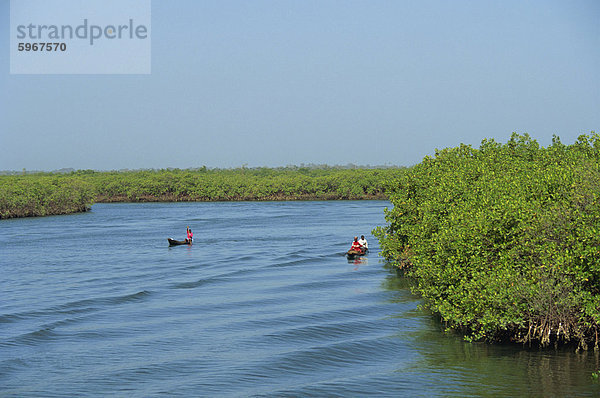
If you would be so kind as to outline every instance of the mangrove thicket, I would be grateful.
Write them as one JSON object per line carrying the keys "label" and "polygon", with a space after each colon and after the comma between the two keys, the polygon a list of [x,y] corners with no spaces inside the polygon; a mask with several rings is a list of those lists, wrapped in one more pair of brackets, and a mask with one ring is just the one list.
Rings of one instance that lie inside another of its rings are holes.
{"label": "mangrove thicket", "polygon": [[577,344],[579,348],[598,347],[598,330],[600,326],[600,136],[594,133],[581,136],[573,145],[565,145],[555,136],[552,145],[544,148],[527,135],[514,134],[506,144],[484,139],[479,148],[464,145],[438,151],[394,180],[389,197],[394,207],[386,210],[386,226],[374,230],[380,241],[384,256],[415,280],[414,290],[423,297],[425,306],[440,317],[448,328],[463,332],[468,339],[532,343],[544,346],[559,344]]}

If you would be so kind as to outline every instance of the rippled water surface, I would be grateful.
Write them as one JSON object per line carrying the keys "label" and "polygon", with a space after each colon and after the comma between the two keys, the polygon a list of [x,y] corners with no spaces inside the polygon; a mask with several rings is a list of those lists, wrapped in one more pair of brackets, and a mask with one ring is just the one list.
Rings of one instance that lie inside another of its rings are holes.
{"label": "rippled water surface", "polygon": [[[592,353],[576,354],[570,350],[550,351],[463,343],[460,337],[442,334],[440,324],[416,308],[421,301],[409,292],[407,283],[381,262],[371,228],[384,223],[383,210],[387,201],[340,202],[314,202],[131,204],[97,204],[88,214],[0,221],[0,397],[79,396],[444,396],[599,396],[599,385],[591,380],[590,373],[598,368],[598,356]],[[366,258],[350,262],[342,255],[356,234],[366,234],[372,250]],[[195,245],[168,248],[166,237],[183,239],[187,224],[195,231]]]}

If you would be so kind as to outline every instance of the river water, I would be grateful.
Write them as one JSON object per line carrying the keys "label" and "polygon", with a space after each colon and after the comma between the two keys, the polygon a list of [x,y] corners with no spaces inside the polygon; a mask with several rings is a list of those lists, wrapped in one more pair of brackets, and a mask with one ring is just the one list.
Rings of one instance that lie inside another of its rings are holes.
{"label": "river water", "polygon": [[[592,352],[577,354],[570,349],[554,350],[466,343],[459,336],[443,333],[440,323],[418,308],[421,300],[410,293],[408,281],[399,277],[378,258],[379,246],[371,234],[373,227],[384,224],[383,209],[390,204],[384,201],[332,201],[322,202],[161,203],[157,204],[96,204],[91,212],[75,215],[0,221],[0,397],[93,396],[151,397],[156,396],[281,396],[600,396],[600,385],[592,380],[591,373],[599,368],[598,356]],[[348,261],[343,255],[354,235],[366,234],[372,252],[362,260]],[[183,239],[188,224],[195,233],[195,245],[168,247],[167,237]]]}

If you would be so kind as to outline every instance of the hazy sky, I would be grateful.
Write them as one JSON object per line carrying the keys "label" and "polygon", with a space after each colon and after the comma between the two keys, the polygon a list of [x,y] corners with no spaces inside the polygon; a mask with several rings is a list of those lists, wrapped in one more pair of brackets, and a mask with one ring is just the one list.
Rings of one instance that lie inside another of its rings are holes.
{"label": "hazy sky", "polygon": [[413,165],[436,149],[465,143],[478,146],[483,137],[505,142],[512,132],[529,133],[545,147],[557,133],[564,143],[572,143],[581,133],[600,132],[600,0],[482,1],[331,1],[283,0],[213,1],[152,1],[152,75],[9,75],[9,0],[0,1],[0,93],[0,170],[77,168],[106,170],[125,168],[279,166],[304,163],[394,165]]}

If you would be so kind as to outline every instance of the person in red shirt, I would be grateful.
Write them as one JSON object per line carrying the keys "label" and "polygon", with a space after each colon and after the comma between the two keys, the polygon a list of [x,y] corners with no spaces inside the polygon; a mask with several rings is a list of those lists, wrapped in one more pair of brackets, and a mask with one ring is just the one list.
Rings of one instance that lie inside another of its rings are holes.
{"label": "person in red shirt", "polygon": [[350,250],[354,250],[360,253],[364,252],[363,251],[362,245],[358,242],[358,237],[355,236],[351,247]]}
{"label": "person in red shirt", "polygon": [[186,229],[187,234],[187,238],[186,240],[190,245],[193,241],[193,235],[192,230],[188,227]]}

